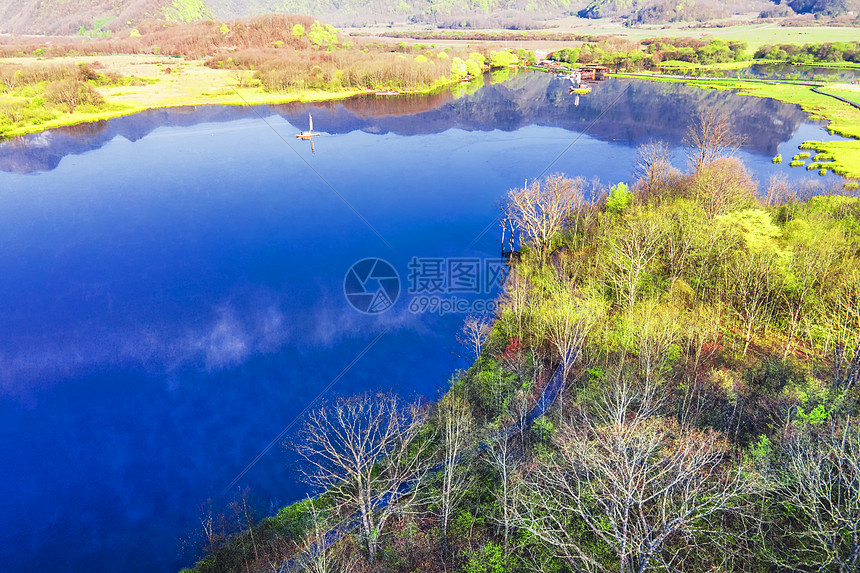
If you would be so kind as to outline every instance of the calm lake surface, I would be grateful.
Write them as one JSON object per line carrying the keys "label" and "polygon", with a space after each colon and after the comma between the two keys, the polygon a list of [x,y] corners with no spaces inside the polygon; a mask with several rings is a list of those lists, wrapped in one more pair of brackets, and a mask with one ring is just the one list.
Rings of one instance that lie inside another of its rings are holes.
{"label": "calm lake surface", "polygon": [[[567,94],[567,85],[544,74],[523,74],[503,82],[427,97],[363,98],[342,102],[245,108],[218,106],[151,111],[111,121],[43,133],[0,144],[0,511],[0,571],[171,572],[194,561],[195,553],[182,548],[197,533],[198,506],[209,497],[217,507],[228,503],[238,489],[248,487],[261,515],[304,496],[294,458],[277,437],[329,385],[328,397],[389,388],[408,397],[437,398],[456,369],[469,365],[466,350],[455,341],[464,313],[410,312],[410,261],[453,257],[492,262],[500,253],[499,202],[506,191],[544,173],[562,172],[611,184],[628,180],[636,146],[654,137],[679,146],[691,115],[709,105],[729,113],[747,144],[739,154],[762,183],[775,173],[806,182],[839,181],[770,161],[778,152],[789,158],[804,139],[834,139],[793,105],[670,84],[610,79],[580,99]],[[379,256],[393,264],[401,279],[400,297],[387,312],[368,316],[353,309],[343,295],[344,277],[353,262]],[[447,284],[439,296],[479,302],[493,297],[492,288],[462,293]],[[316,129],[315,151],[293,135],[306,126],[311,111]],[[677,148],[677,165],[683,167],[683,149]],[[274,445],[249,467],[274,439]]]}

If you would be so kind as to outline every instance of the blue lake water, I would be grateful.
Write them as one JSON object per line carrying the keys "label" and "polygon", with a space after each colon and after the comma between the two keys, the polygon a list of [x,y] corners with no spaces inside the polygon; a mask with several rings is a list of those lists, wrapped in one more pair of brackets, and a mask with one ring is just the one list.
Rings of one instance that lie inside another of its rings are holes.
{"label": "blue lake water", "polygon": [[[329,384],[328,396],[391,389],[410,397],[436,398],[468,357],[455,338],[465,314],[411,313],[410,260],[452,257],[492,262],[500,253],[499,203],[507,190],[548,171],[599,179],[608,184],[629,180],[636,145],[655,137],[680,146],[691,113],[711,105],[731,113],[736,130],[748,137],[740,155],[760,182],[777,173],[806,184],[839,180],[770,163],[774,154],[792,155],[804,139],[834,139],[793,105],[667,84],[616,80],[599,83],[588,96],[573,98],[564,83],[542,74],[526,74],[464,93],[248,108],[217,106],[152,111],[106,122],[43,133],[0,144],[0,516],[0,571],[170,572],[195,560],[185,545],[195,538],[201,502],[227,503],[238,488],[248,487],[262,514],[306,495],[293,457],[277,438]],[[401,296],[385,314],[363,315],[349,306],[343,294],[344,275],[353,263],[369,256],[389,260],[401,276]],[[294,138],[312,112],[318,132],[314,148]],[[436,296],[474,301],[492,298],[493,292],[454,293],[450,283]]]}

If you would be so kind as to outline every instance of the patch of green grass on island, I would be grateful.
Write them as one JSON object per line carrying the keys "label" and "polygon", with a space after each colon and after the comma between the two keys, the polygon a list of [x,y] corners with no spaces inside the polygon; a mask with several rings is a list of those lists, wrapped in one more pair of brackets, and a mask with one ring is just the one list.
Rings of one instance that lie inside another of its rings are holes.
{"label": "patch of green grass on island", "polygon": [[832,162],[819,164],[833,170],[836,173],[852,179],[860,179],[860,142],[852,140],[847,141],[836,141],[828,142],[812,141],[804,142],[803,146],[808,149],[812,149],[825,154],[834,158]]}

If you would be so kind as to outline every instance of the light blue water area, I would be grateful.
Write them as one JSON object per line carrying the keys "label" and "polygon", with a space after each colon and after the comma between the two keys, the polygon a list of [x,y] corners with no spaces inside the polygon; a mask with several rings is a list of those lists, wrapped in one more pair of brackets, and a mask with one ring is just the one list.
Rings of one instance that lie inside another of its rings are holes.
{"label": "light blue water area", "polygon": [[[568,95],[566,85],[545,75],[527,74],[456,99],[448,93],[421,98],[367,98],[335,103],[243,108],[217,106],[154,111],[92,125],[43,133],[0,145],[0,516],[0,567],[3,571],[168,572],[194,560],[194,551],[181,551],[198,529],[198,506],[208,498],[223,507],[238,488],[248,487],[262,514],[305,495],[294,456],[281,445],[295,433],[279,434],[333,381],[327,396],[386,390],[433,399],[446,388],[451,375],[469,361],[455,337],[465,314],[411,313],[408,263],[415,257],[496,259],[500,253],[499,204],[507,190],[548,171],[612,182],[629,180],[636,147],[654,136],[679,145],[692,112],[713,105],[731,112],[737,129],[749,137],[741,156],[760,181],[778,172],[799,181],[819,181],[819,175],[770,164],[777,151],[789,156],[801,140],[831,138],[793,105],[657,83],[607,81],[579,100]],[[351,264],[366,257],[382,257],[395,265],[404,288],[393,308],[369,317],[350,308],[343,294],[343,280]],[[309,111],[321,135],[311,144],[293,138],[306,125]],[[493,298],[494,291],[456,295],[469,300]]]}

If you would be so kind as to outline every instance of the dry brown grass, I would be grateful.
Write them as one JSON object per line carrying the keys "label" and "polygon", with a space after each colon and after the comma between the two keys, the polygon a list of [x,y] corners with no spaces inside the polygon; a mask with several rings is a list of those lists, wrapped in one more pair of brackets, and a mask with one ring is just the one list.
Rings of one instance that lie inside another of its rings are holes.
{"label": "dry brown grass", "polygon": [[199,58],[212,56],[221,51],[271,47],[281,41],[283,46],[295,49],[306,49],[310,46],[306,33],[301,39],[292,35],[293,25],[300,24],[308,30],[315,20],[309,16],[291,15],[265,15],[245,21],[241,20],[226,23],[228,33],[222,32],[220,23],[211,21],[177,25],[166,27],[154,24],[140,29],[141,37],[116,37],[92,40],[79,38],[51,38],[48,45],[45,38],[20,39],[13,43],[11,38],[6,39],[9,43],[0,44],[0,57],[10,57],[23,54],[32,54],[37,50],[43,50],[45,56],[50,57],[74,55],[125,54],[161,54]]}
{"label": "dry brown grass", "polygon": [[387,52],[354,50],[325,52],[310,50],[301,53],[291,50],[267,48],[240,51],[210,59],[206,65],[215,68],[255,70],[254,76],[267,91],[286,91],[296,89],[317,89],[328,90],[351,89],[393,89],[401,91],[409,91],[427,88],[450,74],[451,64],[449,59],[440,59],[432,56],[417,59],[411,55]]}

